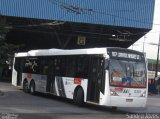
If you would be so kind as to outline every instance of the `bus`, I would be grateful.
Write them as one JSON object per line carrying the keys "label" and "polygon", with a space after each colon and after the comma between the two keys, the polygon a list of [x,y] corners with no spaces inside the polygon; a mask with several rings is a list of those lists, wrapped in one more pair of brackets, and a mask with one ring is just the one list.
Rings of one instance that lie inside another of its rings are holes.
{"label": "bus", "polygon": [[77,49],[66,50],[60,49],[48,49],[32,50],[25,52],[16,53],[14,59],[12,75],[12,84],[16,86],[21,86],[25,92],[33,94],[36,92],[47,93],[66,98],[73,100],[76,104],[81,105],[85,103],[89,103],[99,105],[113,107],[145,107],[148,93],[147,66],[145,57],[143,53],[129,49],[112,47],[106,48],[99,48]]}

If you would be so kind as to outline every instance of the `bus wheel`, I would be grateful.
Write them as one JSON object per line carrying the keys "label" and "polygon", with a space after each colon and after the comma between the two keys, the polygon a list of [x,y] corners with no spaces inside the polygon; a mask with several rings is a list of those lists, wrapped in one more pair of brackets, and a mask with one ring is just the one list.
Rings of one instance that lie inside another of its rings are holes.
{"label": "bus wheel", "polygon": [[23,83],[23,88],[24,92],[29,93],[28,83],[29,82],[25,80]]}
{"label": "bus wheel", "polygon": [[78,88],[78,89],[74,94],[74,100],[75,104],[79,106],[83,106],[84,102],[84,93],[82,88]]}
{"label": "bus wheel", "polygon": [[29,90],[31,94],[35,94],[35,82],[33,81],[31,81],[30,88]]}

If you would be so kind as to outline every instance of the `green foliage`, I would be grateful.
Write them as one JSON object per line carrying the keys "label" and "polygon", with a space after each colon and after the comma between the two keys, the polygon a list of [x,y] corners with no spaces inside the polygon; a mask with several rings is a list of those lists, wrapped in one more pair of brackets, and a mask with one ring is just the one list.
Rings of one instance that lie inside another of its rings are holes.
{"label": "green foliage", "polygon": [[5,27],[6,25],[6,21],[5,17],[1,16],[0,17],[0,66],[4,65],[4,59],[7,59],[7,54],[6,56],[7,50],[7,48],[5,42],[4,44],[5,38],[5,37],[8,31]]}
{"label": "green foliage", "polygon": [[0,17],[0,42],[3,42],[5,39],[6,34],[10,31],[6,28],[6,21],[5,17],[1,16]]}
{"label": "green foliage", "polygon": [[14,54],[14,53],[18,51],[20,47],[23,47],[23,45],[18,45],[10,44],[3,42],[0,47],[0,66],[11,65],[12,65]]}
{"label": "green foliage", "polygon": [[[148,63],[152,64],[156,64],[157,62],[157,60],[153,59],[147,59],[148,61]],[[160,64],[160,60],[159,59],[158,64]]]}
{"label": "green foliage", "polygon": [[23,45],[18,45],[10,44],[6,42],[6,36],[9,31],[9,29],[7,29],[7,27],[6,18],[2,16],[0,16],[0,67],[5,67],[7,65],[12,65],[13,57],[14,57],[14,53],[18,51],[20,47],[23,47]]}

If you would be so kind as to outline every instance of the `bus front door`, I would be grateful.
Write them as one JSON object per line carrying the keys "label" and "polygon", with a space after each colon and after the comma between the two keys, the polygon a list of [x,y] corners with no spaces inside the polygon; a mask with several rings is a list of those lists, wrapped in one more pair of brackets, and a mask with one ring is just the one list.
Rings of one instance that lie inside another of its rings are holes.
{"label": "bus front door", "polygon": [[87,97],[87,101],[98,103],[99,103],[100,91],[100,83],[99,85],[100,80],[99,82],[100,79],[98,75],[100,70],[99,71],[100,61],[101,59],[98,57],[91,56],[90,60],[88,78],[88,82]]}

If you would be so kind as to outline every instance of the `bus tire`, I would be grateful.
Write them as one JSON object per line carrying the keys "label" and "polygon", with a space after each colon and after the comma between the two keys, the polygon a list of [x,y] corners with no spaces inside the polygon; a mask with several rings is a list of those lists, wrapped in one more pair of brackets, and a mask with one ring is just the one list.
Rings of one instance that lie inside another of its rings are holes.
{"label": "bus tire", "polygon": [[84,92],[82,88],[80,88],[82,87],[78,88],[76,92],[74,94],[74,100],[75,104],[79,106],[83,106],[84,102]]}
{"label": "bus tire", "polygon": [[31,94],[35,94],[35,82],[33,81],[31,81],[29,90]]}
{"label": "bus tire", "polygon": [[26,80],[24,80],[23,85],[23,89],[25,93],[29,93],[28,81]]}

